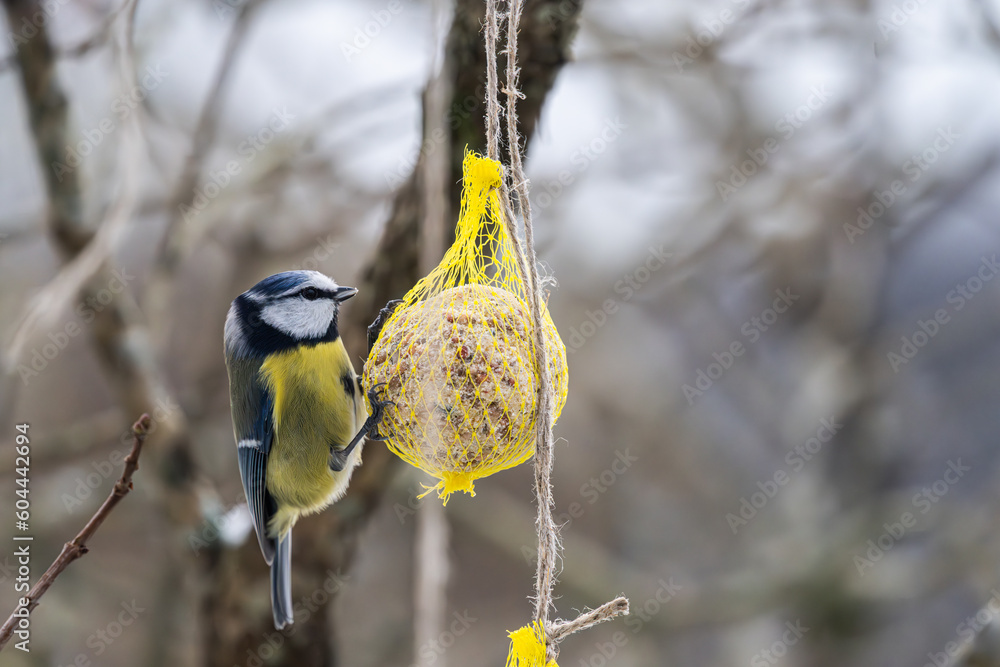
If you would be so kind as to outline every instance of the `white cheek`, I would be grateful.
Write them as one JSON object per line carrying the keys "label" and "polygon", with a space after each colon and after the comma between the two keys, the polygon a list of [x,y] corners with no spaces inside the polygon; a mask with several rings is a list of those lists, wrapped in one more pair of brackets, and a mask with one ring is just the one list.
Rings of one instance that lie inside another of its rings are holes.
{"label": "white cheek", "polygon": [[328,300],[311,301],[295,298],[266,306],[261,311],[262,320],[276,329],[296,339],[316,338],[326,333],[331,323],[336,305]]}

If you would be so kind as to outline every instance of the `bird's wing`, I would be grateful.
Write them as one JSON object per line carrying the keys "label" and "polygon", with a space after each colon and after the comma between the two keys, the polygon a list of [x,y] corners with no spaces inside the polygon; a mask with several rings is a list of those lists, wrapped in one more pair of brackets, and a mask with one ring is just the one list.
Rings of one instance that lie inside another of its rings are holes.
{"label": "bird's wing", "polygon": [[237,441],[237,452],[242,482],[253,523],[265,560],[269,565],[273,562],[277,540],[268,536],[267,527],[269,521],[276,511],[276,503],[266,489],[267,460],[273,437],[273,396],[259,379],[260,360],[251,359],[232,359],[229,368],[232,411]]}

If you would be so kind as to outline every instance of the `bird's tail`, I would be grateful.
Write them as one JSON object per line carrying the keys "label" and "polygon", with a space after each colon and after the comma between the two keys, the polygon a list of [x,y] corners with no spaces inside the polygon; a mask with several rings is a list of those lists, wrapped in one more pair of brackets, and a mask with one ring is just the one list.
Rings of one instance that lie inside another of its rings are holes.
{"label": "bird's tail", "polygon": [[291,531],[287,531],[278,541],[274,560],[271,566],[271,597],[274,622],[276,629],[280,630],[293,622],[291,591]]}

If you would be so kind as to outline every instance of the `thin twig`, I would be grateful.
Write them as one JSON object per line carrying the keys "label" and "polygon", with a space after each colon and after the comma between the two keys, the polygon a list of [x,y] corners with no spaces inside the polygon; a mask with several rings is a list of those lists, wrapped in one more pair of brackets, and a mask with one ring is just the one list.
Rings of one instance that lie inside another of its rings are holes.
{"label": "thin twig", "polygon": [[171,273],[179,260],[183,244],[180,223],[183,217],[181,210],[182,206],[190,207],[196,195],[196,190],[206,156],[212,147],[219,122],[220,113],[237,58],[248,32],[255,10],[262,4],[261,0],[250,0],[240,8],[224,48],[222,59],[216,71],[192,138],[191,148],[171,199],[170,217],[162,238],[157,258],[160,272]]}
{"label": "thin twig", "polygon": [[451,153],[450,138],[448,132],[447,105],[452,93],[446,59],[439,47],[446,39],[448,27],[445,23],[449,18],[445,0],[434,0],[433,7],[435,32],[432,42],[434,53],[431,59],[430,76],[424,96],[424,137],[442,136],[440,145],[424,157],[420,175],[423,201],[420,247],[420,273],[426,275],[437,265],[444,253],[446,240],[446,223],[449,159]]}
{"label": "thin twig", "polygon": [[137,468],[142,447],[151,424],[151,420],[148,414],[143,414],[133,426],[133,444],[130,453],[126,456],[123,473],[106,500],[72,541],[64,545],[61,553],[33,587],[26,598],[21,601],[0,629],[0,651],[7,644],[20,620],[33,611],[38,605],[41,598],[68,565],[88,552],[86,544],[121,500],[132,488],[132,477]]}
{"label": "thin twig", "polygon": [[87,54],[93,49],[102,44],[107,40],[118,17],[122,12],[129,8],[132,4],[131,0],[124,0],[119,6],[102,19],[101,25],[94,32],[90,37],[79,43],[73,46],[59,49],[58,52],[61,57],[73,58],[77,58]]}

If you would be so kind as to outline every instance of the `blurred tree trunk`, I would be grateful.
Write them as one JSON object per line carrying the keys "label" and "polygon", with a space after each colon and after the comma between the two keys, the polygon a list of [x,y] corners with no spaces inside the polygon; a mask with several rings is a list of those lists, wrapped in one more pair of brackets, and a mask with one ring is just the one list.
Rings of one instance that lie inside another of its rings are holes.
{"label": "blurred tree trunk", "polygon": [[[199,474],[192,454],[187,419],[167,387],[143,322],[144,318],[130,290],[117,292],[105,307],[97,310],[92,329],[91,341],[108,380],[125,415],[137,415],[146,412],[154,416],[156,432],[150,439],[147,458],[153,469],[159,504],[168,518],[172,532],[169,542],[172,551],[164,577],[177,583],[196,566],[186,542],[187,533],[201,522],[201,501],[212,493]],[[25,98],[34,146],[47,196],[45,222],[53,247],[66,264],[76,259],[96,238],[98,225],[89,224],[84,215],[80,171],[58,172],[53,165],[65,161],[64,150],[73,143],[69,135],[69,102],[59,82],[57,67],[59,54],[49,32],[49,22],[37,20],[44,8],[40,0],[3,0],[12,45],[16,48],[14,59]],[[75,296],[76,302],[95,303],[112,279],[111,269],[106,258]],[[184,649],[184,642],[166,641],[158,652],[157,664],[171,663]],[[178,639],[172,624],[175,608],[156,610],[164,621],[155,639]],[[0,386],[0,423],[13,402],[9,386]],[[169,597],[180,609],[185,604],[182,594]],[[24,33],[23,26],[29,26],[36,32]]]}
{"label": "blurred tree trunk", "polygon": [[[385,490],[401,462],[382,444],[370,442],[345,498],[318,517],[307,517],[295,528],[293,602],[322,589],[330,573],[347,573],[356,552],[359,534],[377,508]],[[433,137],[424,136],[417,166],[405,184],[401,185],[375,254],[363,274],[359,293],[345,313],[345,341],[353,359],[365,358],[365,329],[388,300],[401,297],[419,278],[420,249],[419,244],[423,204],[419,178],[426,155],[437,148]],[[452,220],[460,198],[461,164],[465,148],[484,150],[485,53],[481,31],[485,6],[483,0],[458,0],[447,42],[444,70],[451,78],[447,120],[451,149],[447,220]],[[249,654],[265,645],[261,637],[275,634],[269,612],[238,628],[232,622],[241,615],[240,607],[232,602],[243,597],[247,580],[266,576],[256,541],[248,540],[239,553],[217,553],[215,589],[206,600],[206,618],[209,666],[218,667],[246,664]],[[531,137],[546,97],[562,65],[568,61],[570,43],[575,33],[582,0],[528,0],[525,5],[520,41],[522,90],[526,96],[519,106],[522,137]],[[330,667],[335,664],[337,641],[332,602],[327,602],[301,621],[297,620],[282,645],[280,661],[266,664]]]}

